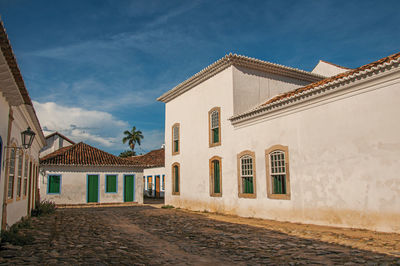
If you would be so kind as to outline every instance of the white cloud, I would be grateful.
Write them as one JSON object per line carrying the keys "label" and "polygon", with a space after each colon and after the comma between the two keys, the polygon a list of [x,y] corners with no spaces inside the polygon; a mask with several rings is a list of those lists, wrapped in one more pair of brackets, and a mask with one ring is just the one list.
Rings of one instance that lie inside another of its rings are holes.
{"label": "white cloud", "polygon": [[[58,104],[54,102],[49,102],[41,103],[33,100],[34,106],[45,135],[58,131],[77,143],[81,141],[116,154],[124,150],[130,149],[127,145],[122,143],[123,132],[131,128],[131,126],[128,122],[118,119],[111,114],[103,111],[89,110],[81,108],[64,106]],[[135,151],[139,153],[144,153],[151,150],[160,148],[164,141],[164,130],[142,130],[144,137],[140,146],[136,146]]]}
{"label": "white cloud", "polygon": [[43,128],[45,134],[51,132],[58,131],[77,142],[82,141],[90,143],[99,144],[100,146],[114,149],[117,148],[122,148],[121,139],[122,132],[130,126],[126,121],[118,120],[109,113],[101,111],[86,110],[82,108],[62,106],[52,102],[41,103],[33,101],[36,112]]}

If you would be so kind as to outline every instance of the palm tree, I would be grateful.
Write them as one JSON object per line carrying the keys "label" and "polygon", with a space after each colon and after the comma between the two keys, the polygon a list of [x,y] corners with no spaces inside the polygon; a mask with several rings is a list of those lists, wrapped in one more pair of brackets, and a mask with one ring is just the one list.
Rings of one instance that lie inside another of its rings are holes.
{"label": "palm tree", "polygon": [[141,131],[140,130],[136,130],[136,127],[134,126],[131,131],[126,130],[124,133],[125,137],[121,141],[125,144],[128,140],[128,143],[132,151],[133,152],[134,152],[135,144],[137,143],[139,146],[141,143],[141,139],[143,139],[144,138]]}

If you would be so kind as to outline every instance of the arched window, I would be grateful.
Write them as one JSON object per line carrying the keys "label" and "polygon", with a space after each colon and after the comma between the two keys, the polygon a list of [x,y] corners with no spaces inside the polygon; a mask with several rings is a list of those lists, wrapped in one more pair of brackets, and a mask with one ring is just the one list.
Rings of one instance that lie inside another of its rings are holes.
{"label": "arched window", "polygon": [[16,153],[17,151],[15,147],[12,147],[10,151],[9,171],[8,186],[8,192],[7,196],[9,200],[12,200],[14,195],[14,185],[15,173]]}
{"label": "arched window", "polygon": [[210,196],[219,197],[217,196],[222,196],[222,177],[221,172],[222,174],[221,165],[221,157],[215,156],[209,160],[210,180]]}
{"label": "arched window", "polygon": [[244,151],[237,155],[238,161],[238,184],[239,194],[238,192],[239,197],[254,198],[256,197],[256,181],[255,158],[255,153],[250,151]]}
{"label": "arched window", "polygon": [[174,163],[172,166],[172,195],[180,195],[180,164],[178,163]]}
{"label": "arched window", "polygon": [[216,146],[221,145],[221,134],[220,117],[221,115],[220,111],[220,107],[215,107],[209,111],[209,146],[212,147]]}
{"label": "arched window", "polygon": [[290,188],[288,150],[288,146],[275,145],[265,151],[266,159],[267,186],[267,193],[269,198],[278,199],[290,199]]}
{"label": "arched window", "polygon": [[177,123],[172,126],[172,155],[174,155],[179,154],[180,148],[180,135],[179,131],[180,127],[179,123]]}

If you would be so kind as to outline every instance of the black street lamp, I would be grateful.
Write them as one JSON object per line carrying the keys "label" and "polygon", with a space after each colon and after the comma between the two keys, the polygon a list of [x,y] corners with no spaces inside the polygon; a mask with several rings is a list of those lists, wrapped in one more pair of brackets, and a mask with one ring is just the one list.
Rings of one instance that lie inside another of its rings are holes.
{"label": "black street lamp", "polygon": [[33,141],[36,134],[28,127],[26,131],[21,132],[22,145],[24,149],[27,149],[31,147]]}

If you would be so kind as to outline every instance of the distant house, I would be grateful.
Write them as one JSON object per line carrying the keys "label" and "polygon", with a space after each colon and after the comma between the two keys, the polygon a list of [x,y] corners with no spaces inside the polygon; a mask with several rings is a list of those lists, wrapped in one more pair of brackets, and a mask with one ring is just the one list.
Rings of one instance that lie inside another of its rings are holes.
{"label": "distant house", "polygon": [[165,190],[165,148],[160,149],[151,151],[146,154],[142,155],[134,156],[127,158],[135,164],[144,166],[143,175],[143,181],[144,195],[148,197],[163,198]]}
{"label": "distant house", "polygon": [[[38,183],[37,181],[39,166],[39,150],[46,144],[39,121],[37,117],[30,97],[22,76],[2,22],[0,22],[0,45],[1,49],[0,54],[0,201],[2,202],[0,215],[1,223],[1,229],[3,230],[12,225],[23,217],[27,216],[35,206],[39,199],[37,187]],[[32,131],[35,135],[31,145],[29,145],[29,138],[24,138],[31,135]]]}
{"label": "distant house", "polygon": [[[115,156],[84,143],[80,142],[81,143],[65,146],[40,158],[40,191],[41,199],[53,201],[57,204],[83,204],[104,203],[143,202],[143,166],[136,164],[129,160]],[[49,146],[54,145],[50,141]]]}
{"label": "distant house", "polygon": [[46,141],[46,145],[45,145],[40,152],[40,156],[42,157],[59,149],[65,147],[70,146],[75,144],[75,142],[74,142],[65,136],[58,132],[55,132],[45,137]]}
{"label": "distant house", "polygon": [[227,55],[176,86],[157,99],[165,103],[165,150],[166,182],[165,203],[194,210],[205,210],[244,216],[296,222],[369,229],[400,233],[400,52],[355,69],[349,69],[322,61],[310,72],[239,55]]}

